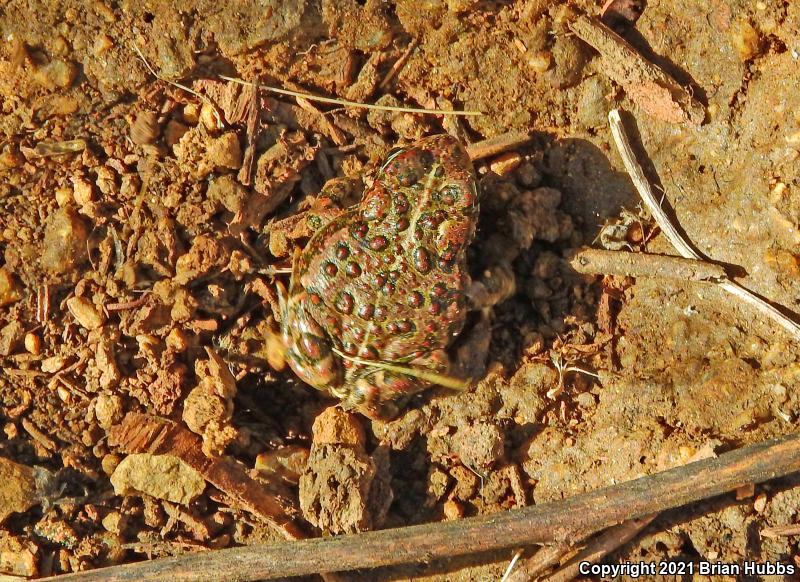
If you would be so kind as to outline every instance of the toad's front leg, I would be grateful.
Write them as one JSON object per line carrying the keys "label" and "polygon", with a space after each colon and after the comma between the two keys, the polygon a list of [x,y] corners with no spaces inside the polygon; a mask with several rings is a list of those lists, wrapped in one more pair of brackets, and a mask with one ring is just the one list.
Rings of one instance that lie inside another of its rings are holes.
{"label": "toad's front leg", "polygon": [[344,377],[339,358],[335,354],[329,337],[323,328],[308,311],[307,302],[313,300],[307,292],[303,291],[282,300],[281,338],[286,351],[285,358],[292,369],[302,381],[322,391],[334,390],[342,384]]}

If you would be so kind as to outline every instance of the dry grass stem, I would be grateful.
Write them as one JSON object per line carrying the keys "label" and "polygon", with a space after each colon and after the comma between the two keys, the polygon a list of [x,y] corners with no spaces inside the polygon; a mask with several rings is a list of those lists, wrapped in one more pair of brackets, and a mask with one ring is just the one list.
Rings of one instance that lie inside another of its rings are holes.
{"label": "dry grass stem", "polygon": [[413,377],[447,388],[455,390],[464,390],[469,386],[469,382],[454,377],[424,369],[381,361],[368,360],[348,355],[334,348],[333,352],[344,359],[348,360],[360,365],[402,374]]}
{"label": "dry grass stem", "polygon": [[225,127],[217,107],[208,97],[198,92],[187,86],[167,79],[158,74],[154,68],[152,67],[136,44],[132,44],[134,50],[150,73],[159,80],[189,93],[195,96],[212,108],[218,127]]}
{"label": "dry grass stem", "polygon": [[342,99],[330,98],[297,91],[289,90],[252,82],[237,78],[223,75],[219,75],[219,78],[231,82],[247,86],[251,86],[275,93],[318,102],[356,108],[361,108],[384,111],[391,111],[405,113],[466,116],[478,116],[483,114],[479,111],[453,111],[433,109],[392,106],[385,106],[372,104],[360,103]]}

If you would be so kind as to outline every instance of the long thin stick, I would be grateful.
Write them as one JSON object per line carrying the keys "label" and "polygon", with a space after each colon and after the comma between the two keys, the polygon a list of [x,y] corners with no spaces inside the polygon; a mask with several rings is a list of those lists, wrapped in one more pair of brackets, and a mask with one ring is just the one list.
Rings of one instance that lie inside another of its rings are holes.
{"label": "long thin stick", "polygon": [[[612,134],[625,166],[639,194],[664,234],[680,255],[686,258],[707,261],[685,240],[672,223],[660,205],[640,165],[637,160],[625,131],[620,117],[619,110],[613,108],[608,115]],[[717,282],[720,288],[730,293],[759,310],[763,314],[771,318],[789,332],[796,340],[800,340],[800,324],[787,317],[772,305],[738,284],[726,278]]]}
{"label": "long thin stick", "polygon": [[518,548],[533,544],[557,543],[580,538],[613,525],[730,492],[746,484],[759,483],[800,471],[800,434],[792,434],[782,438],[744,447],[720,456],[550,503],[459,520],[327,538],[241,547],[123,565],[48,579],[58,582],[142,581],[203,582],[220,579],[255,580],[412,563],[506,548]]}

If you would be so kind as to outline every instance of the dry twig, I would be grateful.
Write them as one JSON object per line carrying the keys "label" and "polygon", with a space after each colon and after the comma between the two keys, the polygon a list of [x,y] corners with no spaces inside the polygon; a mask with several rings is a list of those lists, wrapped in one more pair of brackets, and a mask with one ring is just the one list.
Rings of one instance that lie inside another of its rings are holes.
{"label": "dry twig", "polygon": [[560,562],[562,558],[570,552],[575,550],[573,544],[562,543],[542,547],[530,558],[521,563],[517,569],[509,577],[508,582],[526,582],[537,577],[544,572]]}
{"label": "dry twig", "polygon": [[617,526],[610,528],[594,539],[582,550],[571,559],[565,566],[546,578],[546,582],[568,582],[578,577],[580,562],[597,563],[606,556],[631,540],[655,518],[658,514],[653,514],[642,518],[627,521]]}
{"label": "dry twig", "polygon": [[415,38],[412,41],[398,60],[394,63],[389,71],[382,81],[378,84],[378,90],[383,91],[402,68],[408,60],[413,52],[419,45],[419,40]]}
{"label": "dry twig", "polygon": [[761,537],[774,539],[785,536],[796,536],[800,535],[800,524],[788,524],[788,525],[769,527],[763,528],[760,532]]}
{"label": "dry twig", "polygon": [[747,483],[759,483],[800,471],[800,433],[745,447],[719,456],[554,502],[459,520],[327,538],[249,546],[123,565],[48,579],[60,582],[116,582],[138,580],[143,582],[169,579],[183,582],[219,579],[253,580],[305,575],[325,571],[340,571],[419,562],[485,551],[575,540],[630,519],[635,519],[732,491]]}
{"label": "dry twig", "polygon": [[574,252],[567,260],[576,272],[584,274],[598,274],[637,277],[654,277],[713,283],[717,283],[727,277],[725,270],[717,264],[679,257],[633,252],[584,248]]}
{"label": "dry twig", "polygon": [[510,132],[474,143],[467,146],[467,152],[471,160],[474,161],[493,156],[506,151],[526,144],[534,138],[533,134],[526,132]]}

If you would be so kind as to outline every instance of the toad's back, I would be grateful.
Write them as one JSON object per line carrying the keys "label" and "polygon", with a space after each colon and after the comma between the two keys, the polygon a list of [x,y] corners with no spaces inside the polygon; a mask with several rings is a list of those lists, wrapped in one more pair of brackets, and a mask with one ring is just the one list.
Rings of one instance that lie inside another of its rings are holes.
{"label": "toad's back", "polygon": [[[451,136],[433,136],[419,141],[409,148],[393,151],[380,169],[373,185],[366,193],[361,203],[315,233],[296,264],[294,286],[289,295],[303,298],[302,309],[324,329],[332,346],[346,355],[387,362],[409,362],[433,351],[445,349],[463,326],[466,315],[464,291],[468,281],[465,261],[466,249],[473,236],[478,214],[476,185],[470,160],[462,146]],[[342,362],[347,381],[351,383],[365,372],[350,360]]]}

